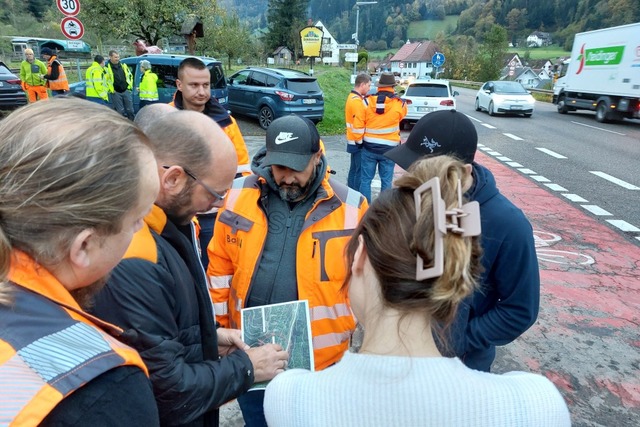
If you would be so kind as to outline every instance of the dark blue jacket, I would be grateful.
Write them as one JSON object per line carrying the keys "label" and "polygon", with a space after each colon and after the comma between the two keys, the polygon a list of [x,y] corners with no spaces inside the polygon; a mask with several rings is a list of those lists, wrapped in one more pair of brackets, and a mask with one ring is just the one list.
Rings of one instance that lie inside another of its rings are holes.
{"label": "dark blue jacket", "polygon": [[452,346],[455,353],[469,368],[488,372],[495,357],[495,346],[508,344],[525,332],[537,319],[539,306],[540,284],[538,264],[535,248],[532,227],[524,213],[499,192],[494,177],[488,169],[473,162],[474,186],[465,194],[469,200],[478,201],[480,205],[482,232],[481,241],[483,249],[482,262],[484,269],[479,285],[479,289],[460,306],[456,319],[451,329]]}

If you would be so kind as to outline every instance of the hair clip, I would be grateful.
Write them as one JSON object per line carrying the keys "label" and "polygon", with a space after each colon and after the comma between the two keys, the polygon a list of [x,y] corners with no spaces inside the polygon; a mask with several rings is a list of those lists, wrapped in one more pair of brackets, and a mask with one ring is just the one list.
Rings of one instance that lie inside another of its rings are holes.
{"label": "hair clip", "polygon": [[414,190],[414,197],[416,212],[416,219],[420,217],[422,196],[426,191],[431,190],[432,194],[432,203],[434,222],[434,254],[433,267],[424,269],[424,260],[417,254],[416,280],[424,280],[441,276],[444,268],[444,236],[449,232],[466,237],[480,235],[481,229],[479,203],[474,201],[462,205],[461,183],[459,178],[457,183],[458,201],[458,208],[447,211],[444,201],[441,196],[440,181],[438,177],[434,177]]}

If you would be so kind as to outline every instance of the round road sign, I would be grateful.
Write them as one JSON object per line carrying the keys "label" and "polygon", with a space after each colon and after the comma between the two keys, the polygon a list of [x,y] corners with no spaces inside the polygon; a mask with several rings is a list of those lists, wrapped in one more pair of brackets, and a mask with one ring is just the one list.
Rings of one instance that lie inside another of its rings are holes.
{"label": "round road sign", "polygon": [[64,15],[69,16],[75,16],[79,13],[80,9],[80,4],[79,0],[56,0],[57,7]]}
{"label": "round road sign", "polygon": [[64,36],[72,40],[78,40],[82,38],[84,34],[84,28],[81,22],[77,18],[73,17],[65,17],[61,22],[61,30]]}
{"label": "round road sign", "polygon": [[439,52],[438,52],[434,54],[432,58],[432,65],[436,67],[439,67],[443,65],[445,61],[445,55]]}

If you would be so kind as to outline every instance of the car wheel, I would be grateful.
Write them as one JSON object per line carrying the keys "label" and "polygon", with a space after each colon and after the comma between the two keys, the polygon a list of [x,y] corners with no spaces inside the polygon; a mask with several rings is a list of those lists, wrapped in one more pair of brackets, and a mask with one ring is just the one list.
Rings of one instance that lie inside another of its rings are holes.
{"label": "car wheel", "polygon": [[609,121],[608,107],[604,101],[602,101],[597,105],[596,110],[596,120],[601,123],[605,123]]}
{"label": "car wheel", "polygon": [[558,98],[557,109],[558,113],[562,114],[566,114],[570,111],[566,104],[566,99],[565,95],[561,95],[559,99]]}
{"label": "car wheel", "polygon": [[479,104],[479,100],[477,97],[475,100],[475,110],[477,111],[481,111],[481,108]]}
{"label": "car wheel", "polygon": [[493,102],[490,102],[488,108],[488,112],[490,116],[494,116],[495,115],[494,106]]}
{"label": "car wheel", "polygon": [[258,116],[258,118],[259,124],[261,128],[266,130],[274,119],[274,114],[270,107],[266,106],[262,106],[260,110]]}

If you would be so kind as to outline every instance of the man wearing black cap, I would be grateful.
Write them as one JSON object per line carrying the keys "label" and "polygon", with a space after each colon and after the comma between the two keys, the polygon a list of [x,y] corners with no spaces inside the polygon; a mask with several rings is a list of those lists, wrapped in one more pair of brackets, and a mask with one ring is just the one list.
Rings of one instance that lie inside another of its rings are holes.
{"label": "man wearing black cap", "polygon": [[[329,178],[326,159],[320,148],[320,137],[313,123],[299,116],[291,115],[274,120],[266,131],[266,147],[254,157],[252,165],[254,175],[236,179],[223,208],[219,211],[209,249],[210,263],[207,272],[210,278],[216,319],[223,327],[240,327],[240,309],[299,300],[309,301],[316,371],[338,362],[349,346],[349,339],[355,326],[345,295],[340,291],[347,272],[343,257],[344,247],[368,205],[366,199],[358,192]],[[264,392],[252,391],[238,398],[246,426],[266,426],[262,406]]]}
{"label": "man wearing black cap", "polygon": [[56,53],[51,49],[47,47],[43,47],[41,50],[41,55],[47,62],[47,74],[42,77],[47,81],[47,86],[51,91],[54,97],[69,92],[69,85],[64,68],[58,59]]}
{"label": "man wearing black cap", "polygon": [[450,330],[453,352],[468,366],[476,370],[489,371],[495,356],[495,345],[507,345],[527,330],[537,319],[539,306],[540,280],[532,228],[525,214],[500,193],[496,186],[495,178],[488,169],[474,161],[477,144],[477,135],[474,125],[467,116],[454,110],[431,112],[417,122],[405,143],[384,154],[407,171],[415,161],[425,156],[452,155],[466,163],[472,174],[473,184],[465,195],[467,199],[479,202],[481,215],[483,258],[484,271],[480,281],[479,290],[460,306],[456,319]]}

